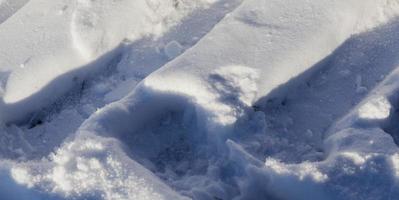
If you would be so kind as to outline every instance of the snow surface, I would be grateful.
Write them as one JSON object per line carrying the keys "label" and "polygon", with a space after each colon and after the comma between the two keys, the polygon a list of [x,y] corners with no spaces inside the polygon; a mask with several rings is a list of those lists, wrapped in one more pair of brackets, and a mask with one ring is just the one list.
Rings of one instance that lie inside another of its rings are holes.
{"label": "snow surface", "polygon": [[46,0],[14,1],[3,0],[0,4],[0,197],[10,199],[224,199],[395,199],[399,197],[399,150],[398,101],[399,75],[397,50],[399,46],[399,0],[133,0]]}

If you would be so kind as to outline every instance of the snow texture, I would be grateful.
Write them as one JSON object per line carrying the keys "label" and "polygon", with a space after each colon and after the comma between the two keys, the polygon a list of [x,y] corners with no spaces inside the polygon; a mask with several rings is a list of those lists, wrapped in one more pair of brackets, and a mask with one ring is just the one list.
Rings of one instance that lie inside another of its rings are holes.
{"label": "snow texture", "polygon": [[15,199],[166,199],[226,200],[269,199],[318,199],[322,200],[349,199],[395,199],[399,197],[399,127],[396,123],[399,119],[399,75],[397,50],[399,46],[399,0],[133,0],[15,0],[2,0],[0,7],[0,198]]}

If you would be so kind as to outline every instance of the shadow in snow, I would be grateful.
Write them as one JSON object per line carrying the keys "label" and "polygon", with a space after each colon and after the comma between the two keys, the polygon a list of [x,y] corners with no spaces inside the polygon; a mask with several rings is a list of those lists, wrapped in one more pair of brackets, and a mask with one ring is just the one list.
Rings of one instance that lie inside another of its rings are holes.
{"label": "shadow in snow", "polygon": [[[6,112],[12,112],[19,116],[27,115],[18,119],[11,120],[10,123],[24,124],[31,114],[38,111],[53,106],[43,105],[39,102],[63,102],[64,97],[59,98],[74,87],[82,88],[82,84],[95,77],[106,68],[113,68],[118,65],[118,67],[125,71],[133,71],[134,75],[144,77],[165,64],[170,60],[161,52],[159,52],[159,45],[173,40],[182,41],[181,43],[186,49],[194,45],[201,38],[213,28],[225,15],[239,5],[240,0],[235,0],[228,3],[225,1],[219,1],[209,8],[203,10],[199,10],[191,14],[178,25],[158,39],[146,38],[134,42],[130,44],[122,44],[116,48],[106,53],[94,61],[86,65],[57,77],[38,92],[16,103],[8,104],[1,102]],[[126,57],[118,58],[123,52]],[[102,73],[105,75],[109,74],[109,70]],[[124,53],[127,49],[132,51],[128,53]],[[31,113],[23,113],[28,109]],[[63,88],[66,85],[71,85],[71,87]],[[31,108],[33,105],[42,105],[35,107]],[[215,23],[208,23],[211,21]]]}
{"label": "shadow in snow", "polygon": [[[57,77],[36,93],[16,103],[6,104],[1,98],[0,107],[1,112],[6,114],[11,120],[7,122],[8,129],[20,129],[16,132],[22,132],[21,137],[26,137],[27,141],[31,137],[36,139],[41,138],[44,130],[36,129],[52,123],[53,115],[59,115],[61,111],[67,107],[77,105],[81,106],[85,104],[82,100],[89,95],[89,89],[101,83],[101,77],[105,78],[113,76],[116,76],[118,83],[125,81],[126,77],[143,78],[168,62],[170,58],[166,57],[162,51],[163,46],[170,41],[175,40],[179,42],[183,47],[183,51],[194,45],[205,35],[228,13],[235,9],[241,2],[241,0],[223,0],[217,2],[210,7],[195,12],[188,16],[179,24],[172,28],[160,38],[146,38],[127,44],[122,44],[116,48],[106,53],[94,61],[86,65]],[[32,147],[36,150],[26,157],[39,158],[48,154],[62,142],[70,133],[74,133],[78,126],[62,131],[61,135],[55,136],[52,134],[50,139],[51,143],[43,143],[43,148],[32,143]],[[101,97],[96,97],[99,102],[94,102],[96,107],[101,107],[106,104]],[[6,152],[4,156],[14,157],[18,155]],[[20,145],[10,145],[18,149]],[[124,72],[118,75],[118,71]],[[0,134],[7,134],[6,131]]]}
{"label": "shadow in snow", "polygon": [[[394,140],[395,144],[399,146],[399,95],[399,89],[395,89],[392,93],[392,94],[388,99],[391,105],[390,113],[387,119],[382,120],[378,125],[387,133],[392,136],[393,140]],[[399,79],[399,73],[396,73],[394,77],[390,77],[397,82]]]}
{"label": "shadow in snow", "polygon": [[13,15],[27,3],[31,0],[5,0],[1,2],[0,3],[0,25]]}
{"label": "shadow in snow", "polygon": [[305,160],[319,160],[323,158],[322,145],[325,131],[337,120],[346,114],[356,105],[379,83],[399,65],[399,58],[397,51],[399,47],[399,21],[395,19],[388,23],[375,28],[369,31],[355,35],[346,41],[330,55],[303,73],[275,89],[268,95],[259,99],[255,104],[254,109],[264,112],[267,127],[262,134],[268,137],[272,135],[277,140],[263,144],[258,148],[248,148],[262,160],[269,156],[274,156],[286,162],[301,162]]}

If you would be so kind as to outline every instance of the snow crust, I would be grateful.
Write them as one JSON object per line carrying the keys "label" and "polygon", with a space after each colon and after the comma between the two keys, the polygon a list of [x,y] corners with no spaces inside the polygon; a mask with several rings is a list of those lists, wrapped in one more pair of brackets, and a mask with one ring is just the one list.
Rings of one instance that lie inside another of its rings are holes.
{"label": "snow crust", "polygon": [[0,12],[4,5],[14,5],[7,15],[0,15],[0,78],[1,93],[0,112],[0,195],[16,199],[287,199],[395,199],[399,194],[399,152],[396,144],[399,138],[398,113],[398,72],[399,24],[395,18],[399,13],[399,2],[395,0],[244,0],[117,0],[59,0],[55,1],[31,0],[0,3]]}

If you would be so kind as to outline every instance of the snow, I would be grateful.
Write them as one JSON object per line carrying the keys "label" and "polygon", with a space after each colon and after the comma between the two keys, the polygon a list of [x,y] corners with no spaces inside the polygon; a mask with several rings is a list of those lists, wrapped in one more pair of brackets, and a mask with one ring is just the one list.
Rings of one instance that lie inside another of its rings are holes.
{"label": "snow", "polygon": [[[145,169],[133,161],[126,158],[122,155],[118,155],[118,147],[111,148],[117,152],[109,152],[109,147],[115,145],[113,141],[106,141],[83,138],[67,144],[59,149],[50,158],[49,165],[44,169],[41,162],[38,166],[19,166],[11,170],[12,176],[17,183],[25,185],[29,188],[46,183],[47,187],[46,189],[68,198],[72,195],[79,196],[85,195],[85,198],[91,196],[95,198],[114,199],[184,199],[171,190]],[[36,170],[41,173],[31,172],[28,170]],[[98,193],[89,194],[92,191],[98,191]]]}
{"label": "snow", "polygon": [[365,119],[384,119],[390,116],[391,105],[386,98],[382,97],[375,97],[377,98],[371,100],[363,105],[359,108],[359,117]]}
{"label": "snow", "polygon": [[172,41],[170,42],[166,45],[164,49],[166,56],[170,59],[172,59],[176,57],[182,53],[182,46],[176,41]]}
{"label": "snow", "polygon": [[393,199],[399,196],[399,156],[398,95],[399,57],[396,52],[399,47],[399,24],[396,19],[399,12],[399,1],[395,0],[179,0],[55,0],[5,1],[0,1],[0,176],[0,195],[18,199],[271,199]]}
{"label": "snow", "polygon": [[[28,12],[21,11],[4,23],[0,34],[3,46],[12,48],[3,48],[1,52],[7,59],[2,60],[0,64],[4,67],[3,71],[8,71],[14,68],[9,76],[5,89],[3,111],[9,113],[8,108],[13,109],[13,115],[3,116],[3,121],[16,121],[25,117],[24,113],[37,110],[54,101],[87,76],[104,67],[100,63],[109,64],[111,57],[118,53],[118,47],[124,40],[133,42],[144,37],[156,36],[166,31],[180,19],[196,7],[208,5],[200,1],[184,2],[179,9],[175,8],[172,1],[155,1],[150,4],[145,1],[121,1],[114,3],[107,1],[53,1],[49,4],[45,1],[33,0],[21,9],[30,11]],[[128,20],[134,18],[134,23],[128,23],[120,19]],[[52,99],[41,93],[53,93]],[[101,56],[97,64],[90,63]],[[21,108],[24,111],[16,111]]]}

